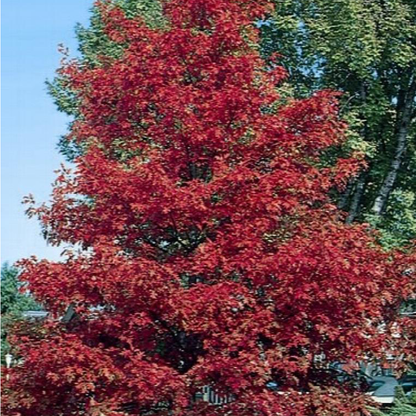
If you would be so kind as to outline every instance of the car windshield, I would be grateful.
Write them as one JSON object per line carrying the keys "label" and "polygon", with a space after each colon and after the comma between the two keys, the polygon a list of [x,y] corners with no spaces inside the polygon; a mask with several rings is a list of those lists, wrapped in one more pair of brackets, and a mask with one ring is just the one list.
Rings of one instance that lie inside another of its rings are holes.
{"label": "car windshield", "polygon": [[373,392],[379,388],[386,383],[383,381],[374,381],[372,382],[371,382],[369,387],[368,392]]}

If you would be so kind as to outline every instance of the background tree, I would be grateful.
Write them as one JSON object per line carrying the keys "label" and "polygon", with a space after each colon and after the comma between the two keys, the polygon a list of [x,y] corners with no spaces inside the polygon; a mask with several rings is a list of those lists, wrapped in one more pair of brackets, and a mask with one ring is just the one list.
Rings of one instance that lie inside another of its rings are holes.
{"label": "background tree", "polygon": [[[343,146],[345,126],[339,119],[336,94],[325,90],[305,99],[292,99],[276,92],[286,73],[272,60],[261,59],[257,23],[273,12],[270,2],[255,0],[173,0],[163,3],[161,25],[152,25],[139,13],[131,14],[109,1],[98,5],[95,26],[107,35],[104,53],[64,62],[60,72],[61,91],[67,91],[74,106],[74,119],[67,140],[76,144],[75,172],[63,169],[57,177],[50,205],[30,206],[27,213],[38,216],[50,244],[73,244],[61,263],[24,259],[22,279],[52,315],[39,332],[16,331],[15,354],[21,357],[6,383],[3,404],[6,414],[23,416],[161,414],[265,416],[356,415],[368,402],[354,376],[343,384],[327,367],[334,361],[356,364],[363,359],[379,359],[398,350],[410,360],[414,351],[409,322],[397,315],[402,301],[415,293],[414,254],[384,251],[364,225],[344,225],[327,192],[345,185],[361,168],[362,156],[359,152],[338,159],[336,149]],[[206,385],[227,400],[219,407],[192,399]],[[68,323],[58,319],[71,304],[77,317]]]}
{"label": "background tree", "polygon": [[383,412],[383,411],[372,409],[372,415],[377,416],[416,416],[416,392],[412,392],[411,396],[405,396],[403,389],[400,387],[396,389],[396,396],[392,406],[389,410]]}
{"label": "background tree", "polygon": [[402,0],[350,1],[308,0],[276,1],[276,12],[262,26],[264,55],[268,56],[275,51],[281,53],[280,63],[286,67],[290,74],[289,83],[292,93],[298,96],[307,96],[318,89],[329,88],[344,92],[341,106],[343,115],[350,123],[350,139],[346,146],[361,149],[367,153],[368,168],[348,185],[347,191],[339,197],[339,206],[348,212],[347,222],[357,219],[369,221],[382,231],[382,242],[388,247],[402,244],[415,236],[416,215],[415,196],[415,113],[416,7],[414,1]]}
{"label": "background tree", "polygon": [[21,293],[22,284],[18,280],[19,271],[15,268],[10,266],[6,263],[3,263],[1,270],[1,317],[2,321],[1,338],[1,361],[4,362],[4,356],[9,350],[9,345],[7,341],[7,334],[10,328],[15,321],[21,318],[22,312],[29,310],[39,310],[40,307],[29,294]]}

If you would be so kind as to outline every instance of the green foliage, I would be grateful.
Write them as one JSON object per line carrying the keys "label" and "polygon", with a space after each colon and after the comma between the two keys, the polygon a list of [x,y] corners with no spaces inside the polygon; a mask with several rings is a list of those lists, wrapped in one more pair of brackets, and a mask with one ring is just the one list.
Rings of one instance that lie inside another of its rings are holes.
{"label": "green foliage", "polygon": [[371,408],[370,410],[372,416],[416,416],[416,409],[415,392],[409,397],[405,396],[403,389],[399,388],[396,388],[396,396],[392,407],[387,410],[383,411],[379,409]]}
{"label": "green foliage", "polygon": [[380,231],[380,241],[384,247],[391,248],[403,246],[416,235],[416,214],[414,209],[415,203],[415,193],[411,191],[405,191],[401,189],[396,189],[392,194],[390,204],[384,216],[381,217],[369,214],[366,217],[367,221]]}
{"label": "green foliage", "polygon": [[159,0],[115,0],[114,3],[119,6],[125,11],[127,16],[132,18],[138,15],[142,17],[148,26],[152,28],[161,28],[165,27],[167,23],[165,18],[163,14],[162,5]]}
{"label": "green foliage", "polygon": [[1,306],[1,315],[2,319],[1,334],[1,358],[3,362],[4,355],[9,351],[9,345],[7,339],[8,328],[17,320],[21,318],[23,312],[29,310],[42,310],[41,306],[27,293],[21,293],[22,285],[18,279],[19,272],[16,268],[10,267],[7,263],[3,263],[1,270],[1,295],[2,299]]}
{"label": "green foliage", "polygon": [[391,408],[385,411],[375,409],[371,409],[372,416],[416,416],[416,392],[412,392],[411,396],[406,396],[402,388],[398,386],[396,389],[394,402]]}
{"label": "green foliage", "polygon": [[407,96],[412,79],[416,76],[416,2],[408,0],[282,0],[276,0],[276,13],[261,26],[263,51],[266,57],[276,52],[280,54],[280,62],[288,71],[291,90],[295,96],[307,96],[320,89],[328,88],[342,91],[341,114],[349,125],[349,144],[339,152],[359,151],[366,155],[368,170],[361,179],[364,183],[362,195],[358,194],[359,188],[355,183],[351,184],[346,195],[339,197],[346,202],[344,208],[352,214],[352,218],[369,221],[380,229],[382,234],[381,240],[387,248],[405,244],[416,236],[416,202],[414,197],[416,190],[415,138],[416,134],[414,122],[407,131],[408,143],[388,204],[379,219],[370,215],[374,201],[389,170],[396,151],[398,126],[403,110],[403,103]]}
{"label": "green foliage", "polygon": [[21,292],[22,284],[19,282],[18,277],[19,271],[15,268],[10,266],[6,263],[2,265],[1,274],[1,292],[2,296],[1,311],[2,316],[5,315],[20,315],[23,311],[32,310],[40,310],[41,308],[35,301],[34,299],[27,294]]}

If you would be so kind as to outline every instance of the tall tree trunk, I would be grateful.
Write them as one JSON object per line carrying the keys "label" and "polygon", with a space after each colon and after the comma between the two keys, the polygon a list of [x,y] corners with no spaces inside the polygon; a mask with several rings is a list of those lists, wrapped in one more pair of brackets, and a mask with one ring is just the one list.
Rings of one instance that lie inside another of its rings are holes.
{"label": "tall tree trunk", "polygon": [[[348,202],[349,197],[352,195],[348,212],[348,215],[345,221],[348,224],[352,223],[357,216],[363,194],[365,189],[367,175],[367,171],[363,171],[360,175],[352,180],[349,184],[348,195],[344,195],[342,202],[345,208]],[[365,107],[367,99],[367,90],[366,86],[365,81],[362,80],[360,84],[360,95],[361,103],[362,107]],[[361,131],[361,136],[366,139],[367,135],[367,123],[364,117],[364,122]]]}
{"label": "tall tree trunk", "polygon": [[359,209],[361,201],[363,195],[365,190],[368,173],[367,171],[361,173],[357,180],[354,193],[351,202],[349,213],[346,219],[346,224],[351,224],[357,216]]}
{"label": "tall tree trunk", "polygon": [[353,190],[355,181],[355,178],[350,180],[339,200],[337,205],[338,209],[342,210],[346,210],[349,200],[349,198]]}
{"label": "tall tree trunk", "polygon": [[403,99],[398,101],[397,108],[397,117],[396,132],[397,142],[394,156],[392,160],[387,174],[385,177],[372,208],[372,212],[377,215],[382,215],[386,207],[388,199],[393,189],[407,146],[409,129],[411,121],[412,113],[416,91],[416,79],[414,75],[411,81],[410,88],[404,94]]}

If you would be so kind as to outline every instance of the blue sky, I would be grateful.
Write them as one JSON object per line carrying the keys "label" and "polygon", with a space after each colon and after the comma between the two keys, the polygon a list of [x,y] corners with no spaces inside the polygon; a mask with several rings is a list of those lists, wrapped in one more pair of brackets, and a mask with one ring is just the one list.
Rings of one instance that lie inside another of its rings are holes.
{"label": "blue sky", "polygon": [[87,24],[92,0],[2,0],[2,49],[1,53],[2,63],[2,132],[1,219],[1,255],[2,262],[7,261],[11,263],[21,258],[35,255],[41,258],[57,259],[61,250],[47,246],[40,233],[40,227],[35,219],[28,220],[24,214],[24,207],[21,203],[23,196],[32,193],[39,202],[48,200],[55,171],[63,160],[55,148],[60,136],[66,132],[68,120],[66,116],[58,112],[46,91],[45,80],[53,78],[55,69],[59,66],[60,56],[56,47],[60,42],[69,47],[72,55],[76,54],[77,43],[74,34],[74,27],[77,22]]}

